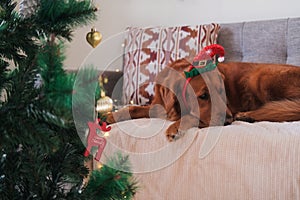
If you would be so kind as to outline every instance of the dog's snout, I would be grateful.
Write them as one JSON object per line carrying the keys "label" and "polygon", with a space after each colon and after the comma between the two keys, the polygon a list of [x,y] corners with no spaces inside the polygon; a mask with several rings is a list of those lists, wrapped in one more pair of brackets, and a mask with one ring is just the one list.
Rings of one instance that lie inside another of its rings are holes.
{"label": "dog's snout", "polygon": [[230,125],[233,121],[233,117],[230,111],[228,110],[227,109],[226,116],[224,124],[226,127],[226,125]]}
{"label": "dog's snout", "polygon": [[231,124],[233,120],[226,120],[224,124],[226,126]]}

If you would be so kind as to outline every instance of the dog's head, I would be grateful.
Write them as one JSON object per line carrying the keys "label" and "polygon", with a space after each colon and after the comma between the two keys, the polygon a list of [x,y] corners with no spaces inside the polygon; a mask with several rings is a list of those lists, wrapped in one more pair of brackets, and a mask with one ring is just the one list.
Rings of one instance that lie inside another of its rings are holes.
{"label": "dog's head", "polygon": [[[170,80],[173,84],[170,84],[174,90],[178,101],[180,105],[181,115],[188,114],[188,113],[194,116],[199,118],[199,127],[203,127],[219,125],[226,125],[231,123],[233,119],[230,111],[227,107],[226,100],[227,100],[226,95],[224,84],[224,76],[217,68],[211,71],[206,72],[196,76],[192,77],[184,90],[184,86],[187,80],[185,77],[183,71],[186,71],[191,64],[184,59],[175,61],[171,66],[171,69],[175,69],[177,71],[177,75],[172,75]],[[171,102],[172,98],[168,97],[165,101]],[[178,73],[181,74],[179,79]]]}
{"label": "dog's head", "polygon": [[223,82],[224,78],[223,74],[216,69],[193,77],[187,85],[186,89],[184,89],[187,80],[183,72],[187,70],[191,64],[186,59],[181,59],[174,62],[160,73],[157,79],[156,93],[159,93],[159,98],[155,98],[154,104],[158,103],[163,105],[166,111],[168,117],[167,118],[171,120],[178,120],[182,115],[190,114],[198,118],[199,118],[199,127],[204,127],[228,124],[232,123],[232,115],[226,104],[226,94]]}
{"label": "dog's head", "polygon": [[227,101],[225,88],[223,83],[224,78],[223,74],[216,69],[215,70],[203,73],[192,78],[189,83],[189,89],[186,90],[185,94],[183,92],[182,95],[187,95],[182,98],[186,98],[187,106],[185,102],[184,104],[185,109],[188,109],[189,113],[195,116],[199,116],[200,126],[207,127],[207,126],[226,125],[231,123],[233,119],[232,115],[229,109],[228,109],[226,101]]}

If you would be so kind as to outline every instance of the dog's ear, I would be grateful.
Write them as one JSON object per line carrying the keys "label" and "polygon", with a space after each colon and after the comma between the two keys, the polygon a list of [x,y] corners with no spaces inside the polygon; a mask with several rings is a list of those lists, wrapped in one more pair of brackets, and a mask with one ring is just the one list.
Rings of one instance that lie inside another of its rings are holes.
{"label": "dog's ear", "polygon": [[179,119],[180,115],[180,107],[179,107],[177,102],[178,102],[176,95],[173,90],[169,87],[171,86],[155,84],[155,97],[153,100],[152,104],[154,105],[158,104],[163,106],[163,110],[158,111],[157,110],[156,115],[160,117],[167,115],[167,118],[170,120],[175,120]]}
{"label": "dog's ear", "polygon": [[221,77],[223,80],[224,82],[225,80],[225,76],[220,70],[219,73]]}
{"label": "dog's ear", "polygon": [[169,67],[177,71],[183,72],[184,71],[188,69],[188,68],[191,64],[187,59],[183,58],[182,59],[176,60],[177,61],[171,63]]}
{"label": "dog's ear", "polygon": [[152,104],[158,104],[163,105],[164,108],[169,120],[175,120],[179,119],[180,115],[180,105],[179,100],[180,102],[182,88],[186,79],[183,72],[185,69],[186,71],[190,64],[186,59],[179,59],[167,66],[160,72],[156,78],[155,93],[154,98]]}

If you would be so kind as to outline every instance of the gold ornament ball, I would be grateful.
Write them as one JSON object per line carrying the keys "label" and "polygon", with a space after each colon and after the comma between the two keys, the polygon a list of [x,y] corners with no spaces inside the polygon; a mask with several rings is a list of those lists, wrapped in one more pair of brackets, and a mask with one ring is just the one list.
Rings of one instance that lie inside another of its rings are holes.
{"label": "gold ornament ball", "polygon": [[87,42],[94,48],[101,42],[102,38],[102,34],[94,28],[92,28],[90,32],[87,33],[86,38]]}
{"label": "gold ornament ball", "polygon": [[99,113],[106,113],[112,111],[113,107],[113,101],[110,97],[106,96],[102,97],[97,101],[96,111]]}

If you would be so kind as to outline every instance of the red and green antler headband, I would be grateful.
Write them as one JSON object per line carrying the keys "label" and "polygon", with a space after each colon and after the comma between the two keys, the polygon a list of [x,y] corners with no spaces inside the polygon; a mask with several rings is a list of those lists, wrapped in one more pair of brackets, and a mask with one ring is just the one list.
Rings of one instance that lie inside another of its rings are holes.
{"label": "red and green antler headband", "polygon": [[[186,99],[186,89],[189,82],[191,81],[192,77],[199,75],[206,72],[214,70],[219,62],[223,62],[224,60],[224,56],[225,52],[223,47],[222,46],[217,44],[215,44],[204,47],[197,56],[193,59],[193,63],[189,68],[189,70],[184,72],[187,79],[186,80],[182,93],[183,100],[186,107],[188,109],[188,105]],[[212,59],[215,55],[219,55],[218,59],[217,59],[216,63],[213,63]]]}

